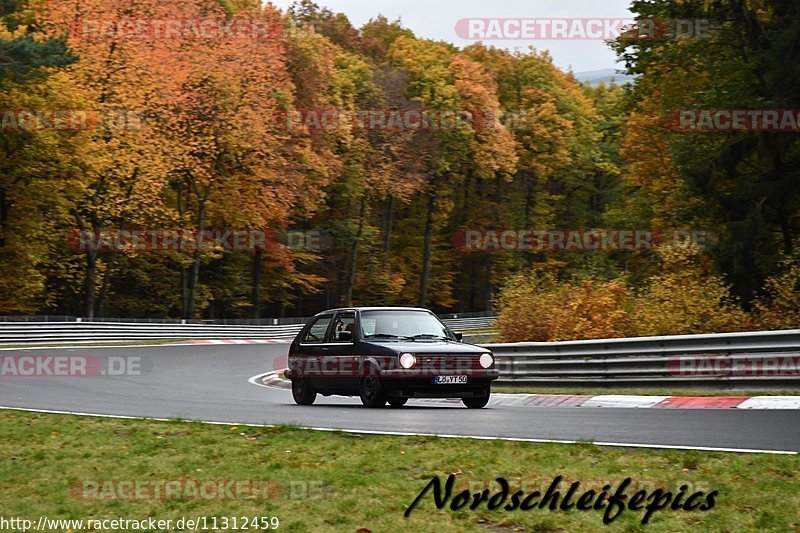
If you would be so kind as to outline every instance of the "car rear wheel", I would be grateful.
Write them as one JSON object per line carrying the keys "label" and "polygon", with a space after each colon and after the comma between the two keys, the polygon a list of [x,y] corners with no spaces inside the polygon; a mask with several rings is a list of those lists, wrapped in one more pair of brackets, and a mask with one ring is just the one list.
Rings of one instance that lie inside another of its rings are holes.
{"label": "car rear wheel", "polygon": [[316,398],[317,394],[314,390],[308,378],[297,378],[292,380],[292,394],[295,402],[300,405],[312,405]]}
{"label": "car rear wheel", "polygon": [[490,397],[488,389],[485,396],[481,396],[469,398],[463,398],[462,401],[467,408],[474,409],[479,409],[485,407],[488,403]]}
{"label": "car rear wheel", "polygon": [[388,399],[388,401],[389,405],[394,408],[398,408],[403,406],[407,403],[408,399],[409,398],[399,397],[392,397]]}
{"label": "car rear wheel", "polygon": [[386,404],[387,400],[386,392],[379,377],[375,376],[366,376],[361,380],[360,389],[360,398],[364,406],[371,408],[382,407]]}

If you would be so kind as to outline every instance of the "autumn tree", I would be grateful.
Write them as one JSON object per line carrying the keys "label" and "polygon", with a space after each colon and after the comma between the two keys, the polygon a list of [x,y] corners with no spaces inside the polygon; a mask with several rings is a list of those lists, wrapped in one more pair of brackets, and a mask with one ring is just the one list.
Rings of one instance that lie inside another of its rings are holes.
{"label": "autumn tree", "polygon": [[46,306],[53,298],[47,291],[45,270],[53,243],[51,222],[57,215],[58,199],[48,182],[48,178],[61,164],[60,152],[67,149],[68,138],[75,132],[40,128],[22,117],[40,113],[47,118],[51,112],[70,106],[72,89],[64,75],[58,71],[76,59],[67,49],[64,38],[47,38],[35,25],[35,13],[26,2],[2,2],[0,6],[0,108],[3,114],[0,132],[0,263],[3,267],[0,273],[0,313],[31,313]]}
{"label": "autumn tree", "polygon": [[[181,41],[175,66],[179,69],[174,92],[170,94],[162,116],[163,127],[171,147],[168,176],[180,226],[201,232],[206,229],[249,229],[269,234],[286,227],[296,206],[314,195],[314,182],[305,178],[309,149],[300,136],[287,131],[276,118],[292,111],[294,103],[292,81],[286,66],[285,52],[286,40],[280,15],[274,8],[251,4],[235,13],[229,23],[239,23],[247,30],[243,37],[223,37],[216,39],[185,39]],[[195,316],[202,264],[218,259],[219,250],[206,252],[197,248],[183,266],[182,284],[183,314],[187,319]],[[200,2],[197,14],[227,20],[214,3]],[[259,280],[254,281],[252,306],[260,306],[258,292]],[[262,265],[255,263],[253,272],[256,279]]]}
{"label": "autumn tree", "polygon": [[[70,48],[81,58],[68,70],[82,104],[80,108],[92,118],[76,137],[68,158],[68,167],[59,177],[59,187],[68,203],[69,218],[64,222],[63,232],[78,231],[99,235],[103,232],[123,230],[129,227],[145,226],[165,218],[160,196],[166,184],[166,146],[150,118],[162,106],[167,76],[158,69],[166,64],[169,46],[153,33],[133,35],[123,31],[92,32],[93,24],[123,20],[127,17],[154,20],[168,18],[170,11],[163,3],[141,2],[132,7],[126,2],[50,2],[42,16],[42,25],[53,35],[67,35]],[[103,287],[107,287],[117,252],[102,253],[94,246],[82,251],[85,259],[83,291],[84,315],[91,319],[102,305]],[[97,279],[101,271],[105,279]]]}
{"label": "autumn tree", "polygon": [[708,28],[686,38],[637,38],[623,35],[614,46],[633,74],[639,75],[633,94],[636,103],[626,144],[632,167],[632,178],[642,185],[644,193],[658,199],[652,202],[657,219],[709,223],[721,238],[713,256],[738,295],[748,302],[758,293],[764,279],[776,269],[782,253],[792,253],[800,225],[800,201],[798,141],[793,133],[746,130],[718,132],[667,129],[681,111],[731,109],[794,109],[798,107],[797,66],[784,60],[800,48],[800,37],[790,21],[798,19],[798,4],[779,0],[759,0],[744,2],[687,2],[664,0],[657,2],[634,1],[632,11],[645,19],[711,21]]}

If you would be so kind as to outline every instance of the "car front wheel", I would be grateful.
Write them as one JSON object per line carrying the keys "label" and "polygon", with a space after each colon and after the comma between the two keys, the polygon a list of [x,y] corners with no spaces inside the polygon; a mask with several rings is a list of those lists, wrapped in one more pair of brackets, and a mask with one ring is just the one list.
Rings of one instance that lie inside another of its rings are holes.
{"label": "car front wheel", "polygon": [[467,398],[463,398],[462,401],[467,408],[474,409],[479,409],[485,407],[488,403],[490,396],[487,390],[486,396],[482,396]]}
{"label": "car front wheel", "polygon": [[317,394],[314,390],[308,378],[297,378],[292,380],[292,393],[295,402],[300,405],[312,405],[316,398]]}
{"label": "car front wheel", "polygon": [[403,406],[407,403],[408,399],[409,398],[399,397],[393,397],[388,399],[388,402],[390,406],[394,408],[398,408]]}
{"label": "car front wheel", "polygon": [[366,376],[361,380],[360,389],[360,398],[364,406],[371,408],[383,407],[387,401],[387,395],[379,377],[375,376]]}

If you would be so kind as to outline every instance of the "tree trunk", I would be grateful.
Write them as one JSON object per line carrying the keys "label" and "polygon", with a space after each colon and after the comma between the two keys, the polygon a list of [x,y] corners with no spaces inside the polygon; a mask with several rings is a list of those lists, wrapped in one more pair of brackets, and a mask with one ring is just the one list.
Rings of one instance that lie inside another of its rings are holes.
{"label": "tree trunk", "polygon": [[5,246],[10,206],[7,200],[7,194],[5,189],[0,188],[0,247]]}
{"label": "tree trunk", "polygon": [[188,320],[194,318],[197,292],[197,287],[199,280],[200,254],[199,249],[194,252],[193,262],[189,273],[187,302],[185,314],[184,318]]}
{"label": "tree trunk", "polygon": [[[494,279],[494,270],[495,266],[494,253],[487,254],[486,273],[486,281],[484,291],[484,310],[489,313],[493,313],[493,304],[495,289],[493,285]],[[502,219],[500,210],[502,205],[503,187],[503,180],[500,176],[496,178],[494,191],[490,198],[495,207],[493,215],[493,221],[495,226],[500,228],[502,224]]]}
{"label": "tree trunk", "polygon": [[356,276],[357,268],[358,246],[363,233],[364,217],[366,206],[366,196],[363,196],[361,202],[357,232],[351,247],[350,260],[347,282],[345,293],[344,305],[348,307],[352,305],[352,294]]}
{"label": "tree trunk", "polygon": [[181,265],[181,316],[185,318],[188,304],[188,272],[185,266]]}
{"label": "tree trunk", "polygon": [[96,303],[97,313],[101,318],[104,314],[103,309],[110,282],[110,279],[113,263],[113,256],[108,259],[106,269],[104,272],[100,291]]}
{"label": "tree trunk", "polygon": [[[532,208],[534,203],[534,186],[533,177],[531,177],[526,184],[526,197],[524,209],[524,223],[527,228],[531,223],[530,217]],[[529,269],[534,265],[534,254],[530,251],[525,254],[526,262]]]}
{"label": "tree trunk", "polygon": [[783,243],[783,250],[786,255],[791,255],[794,250],[794,246],[791,228],[789,223],[785,217],[781,214],[779,220],[779,224],[781,232]]}
{"label": "tree trunk", "polygon": [[392,235],[394,219],[394,197],[390,196],[388,200],[385,212],[384,227],[383,252],[384,254],[384,266],[387,266],[390,262],[392,240]]}
{"label": "tree trunk", "polygon": [[[456,283],[454,288],[459,312],[464,312],[472,305],[467,300],[470,286],[474,285],[475,281],[470,266],[473,260],[472,254],[465,253],[460,256],[460,266],[459,271],[456,276]],[[466,227],[470,221],[471,205],[475,205],[475,202],[470,202],[473,179],[473,173],[472,169],[468,169],[466,173],[461,199],[461,204],[458,209],[457,218],[457,230],[474,229]]]}
{"label": "tree trunk", "polygon": [[435,205],[435,194],[431,193],[429,197],[424,234],[422,270],[420,281],[420,286],[418,298],[418,307],[425,307],[427,301],[430,272],[430,267],[432,251],[433,213]]}
{"label": "tree trunk", "polygon": [[202,245],[200,236],[203,234],[205,221],[205,199],[200,204],[197,220],[198,221],[197,230],[197,246],[193,256],[193,261],[190,273],[187,302],[185,314],[184,318],[188,320],[194,318],[197,292],[197,288],[199,281],[199,274],[201,258],[201,253],[200,249]]}
{"label": "tree trunk", "polygon": [[252,317],[255,319],[260,319],[260,284],[262,269],[261,263],[263,251],[260,249],[255,250],[253,262],[252,275],[252,296],[251,301],[253,309]]}
{"label": "tree trunk", "polygon": [[96,274],[97,252],[96,250],[89,250],[86,254],[86,271],[84,291],[84,299],[85,305],[84,314],[87,319],[93,319],[95,315],[95,288]]}
{"label": "tree trunk", "polygon": [[302,291],[299,287],[296,292],[296,299],[295,308],[296,316],[303,317],[304,310],[303,306],[303,302],[304,296]]}
{"label": "tree trunk", "polygon": [[[103,274],[103,278],[100,292],[97,298],[96,307],[98,316],[102,317],[104,314],[103,309],[110,284],[110,280],[117,254],[113,254],[107,258],[106,264],[106,268]],[[121,232],[125,231],[127,226],[125,221],[121,222],[119,230]]]}
{"label": "tree trunk", "polygon": [[493,313],[493,304],[494,294],[493,279],[494,259],[492,254],[488,254],[486,269],[486,284],[484,288],[484,310],[489,313]]}

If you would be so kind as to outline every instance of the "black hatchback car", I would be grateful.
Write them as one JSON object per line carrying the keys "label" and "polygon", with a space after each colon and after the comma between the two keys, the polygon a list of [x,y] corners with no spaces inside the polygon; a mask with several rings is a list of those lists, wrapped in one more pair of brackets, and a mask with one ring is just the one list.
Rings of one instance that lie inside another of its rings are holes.
{"label": "black hatchback car", "polygon": [[492,353],[485,348],[461,343],[461,336],[452,332],[429,310],[417,308],[364,307],[335,309],[320,313],[309,321],[291,344],[286,375],[291,381],[294,400],[301,405],[311,405],[318,394],[329,395],[359,396],[366,407],[382,407],[388,402],[391,407],[401,407],[411,398],[460,398],[467,408],[482,408],[488,403],[492,381],[499,376]]}

